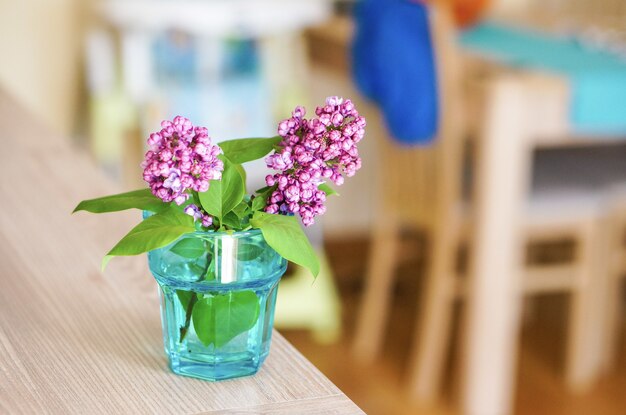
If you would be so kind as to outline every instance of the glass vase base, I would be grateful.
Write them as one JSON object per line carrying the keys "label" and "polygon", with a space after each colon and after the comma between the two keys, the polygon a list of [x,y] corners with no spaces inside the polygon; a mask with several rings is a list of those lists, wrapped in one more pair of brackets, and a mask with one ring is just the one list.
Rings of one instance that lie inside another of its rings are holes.
{"label": "glass vase base", "polygon": [[170,356],[169,367],[176,374],[214,382],[253,375],[257,373],[265,360],[265,356],[259,359],[258,357],[226,362],[221,361],[213,363],[192,359],[185,357]]}

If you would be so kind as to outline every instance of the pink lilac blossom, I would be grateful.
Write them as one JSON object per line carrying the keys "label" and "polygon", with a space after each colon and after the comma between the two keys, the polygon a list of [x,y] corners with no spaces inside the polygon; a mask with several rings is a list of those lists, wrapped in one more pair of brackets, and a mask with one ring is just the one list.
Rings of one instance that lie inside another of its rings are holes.
{"label": "pink lilac blossom", "polygon": [[190,204],[185,207],[184,212],[188,215],[193,217],[194,221],[201,220],[202,226],[206,227],[210,227],[213,223],[213,217],[205,213],[201,208],[194,204]]}
{"label": "pink lilac blossom", "polygon": [[166,120],[161,123],[162,130],[151,134],[147,141],[150,148],[146,154],[145,159],[141,165],[144,170],[143,175],[144,180],[148,183],[153,194],[165,202],[174,202],[178,205],[183,204],[190,196],[187,190],[191,189],[198,192],[203,192],[209,189],[209,181],[221,179],[223,168],[223,162],[217,158],[221,151],[217,145],[213,145],[205,127],[194,127],[189,120],[181,116],[177,116],[172,121]]}
{"label": "pink lilac blossom", "polygon": [[189,204],[189,205],[185,207],[184,212],[186,214],[193,217],[195,221],[196,220],[201,220],[203,216],[202,212],[198,206],[194,204]]}
{"label": "pink lilac blossom", "polygon": [[361,160],[358,154],[357,143],[362,140],[366,123],[350,100],[337,97],[328,97],[324,106],[315,108],[317,117],[309,120],[304,118],[305,108],[298,106],[292,113],[292,117],[279,123],[278,133],[283,139],[280,144],[280,149],[265,159],[268,167],[279,172],[266,177],[266,184],[275,188],[267,200],[266,212],[276,214],[298,213],[301,217],[304,225],[309,226],[314,223],[315,216],[322,215],[326,209],[325,204],[326,194],[317,187],[323,182],[329,180],[338,186],[344,183],[344,176],[351,177],[361,168]]}

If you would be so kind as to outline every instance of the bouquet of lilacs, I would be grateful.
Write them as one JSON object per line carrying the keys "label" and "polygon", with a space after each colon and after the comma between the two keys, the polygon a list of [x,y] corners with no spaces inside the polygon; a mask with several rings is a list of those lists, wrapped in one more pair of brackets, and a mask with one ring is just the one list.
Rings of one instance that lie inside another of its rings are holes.
{"label": "bouquet of lilacs", "polygon": [[[313,225],[316,216],[324,214],[326,197],[336,193],[328,184],[342,185],[345,177],[353,176],[361,166],[357,145],[364,135],[365,121],[350,100],[330,96],[324,105],[316,108],[315,117],[307,120],[304,107],[296,107],[291,117],[279,123],[277,137],[236,139],[213,145],[206,128],[195,126],[182,115],[161,123],[161,130],[150,135],[147,141],[149,148],[142,163],[144,179],[150,188],[100,198],[82,201],[73,212],[82,210],[94,213],[112,212],[136,208],[150,213],[109,251],[103,261],[103,268],[112,256],[137,255],[169,245],[185,234],[199,231],[232,233],[252,229],[260,229],[266,242],[284,258],[307,268],[316,276],[319,271],[318,259],[297,219],[297,214],[305,226]],[[246,174],[243,164],[264,157],[268,167],[274,171],[265,178],[266,186],[248,195],[246,188]]]}

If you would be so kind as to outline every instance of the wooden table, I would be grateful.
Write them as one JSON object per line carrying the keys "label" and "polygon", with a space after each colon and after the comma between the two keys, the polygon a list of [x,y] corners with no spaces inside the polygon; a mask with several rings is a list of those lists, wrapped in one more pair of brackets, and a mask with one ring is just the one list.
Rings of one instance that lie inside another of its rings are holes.
{"label": "wooden table", "polygon": [[112,262],[104,275],[100,271],[100,260],[107,249],[139,219],[137,211],[104,216],[70,213],[79,200],[117,191],[82,152],[72,149],[68,141],[52,133],[0,90],[0,277],[0,413],[243,413],[354,414],[363,412],[281,336],[275,332],[270,356],[258,374],[252,377],[215,383],[177,376],[169,371],[162,344],[156,284],[148,272],[145,257],[121,259]]}

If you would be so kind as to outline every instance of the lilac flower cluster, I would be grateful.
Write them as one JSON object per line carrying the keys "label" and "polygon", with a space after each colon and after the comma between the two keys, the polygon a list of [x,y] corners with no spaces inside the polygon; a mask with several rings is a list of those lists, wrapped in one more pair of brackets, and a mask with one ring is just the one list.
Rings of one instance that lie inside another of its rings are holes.
{"label": "lilac flower cluster", "polygon": [[337,185],[343,185],[344,176],[352,177],[360,168],[361,164],[356,144],[364,137],[365,119],[359,115],[354,105],[349,99],[345,100],[339,97],[328,97],[324,106],[315,108],[317,117],[308,120],[304,117],[305,109],[299,106],[292,112],[292,117],[281,122],[278,127],[278,133],[283,139],[280,144],[280,149],[266,158],[267,167],[280,172],[266,177],[267,186],[276,186],[275,190],[270,194],[265,211],[269,213],[297,213],[301,216],[304,225],[309,226],[314,223],[314,217],[325,212],[325,193],[317,188],[321,183],[328,179]]}
{"label": "lilac flower cluster", "polygon": [[181,116],[176,116],[173,121],[164,120],[161,124],[161,131],[151,134],[147,142],[150,148],[141,166],[144,168],[143,177],[150,187],[153,194],[165,202],[173,201],[180,206],[189,198],[188,188],[201,193],[209,189],[209,180],[221,179],[223,168],[223,162],[216,157],[222,151],[217,145],[213,145],[205,127],[194,127],[189,120]]}

